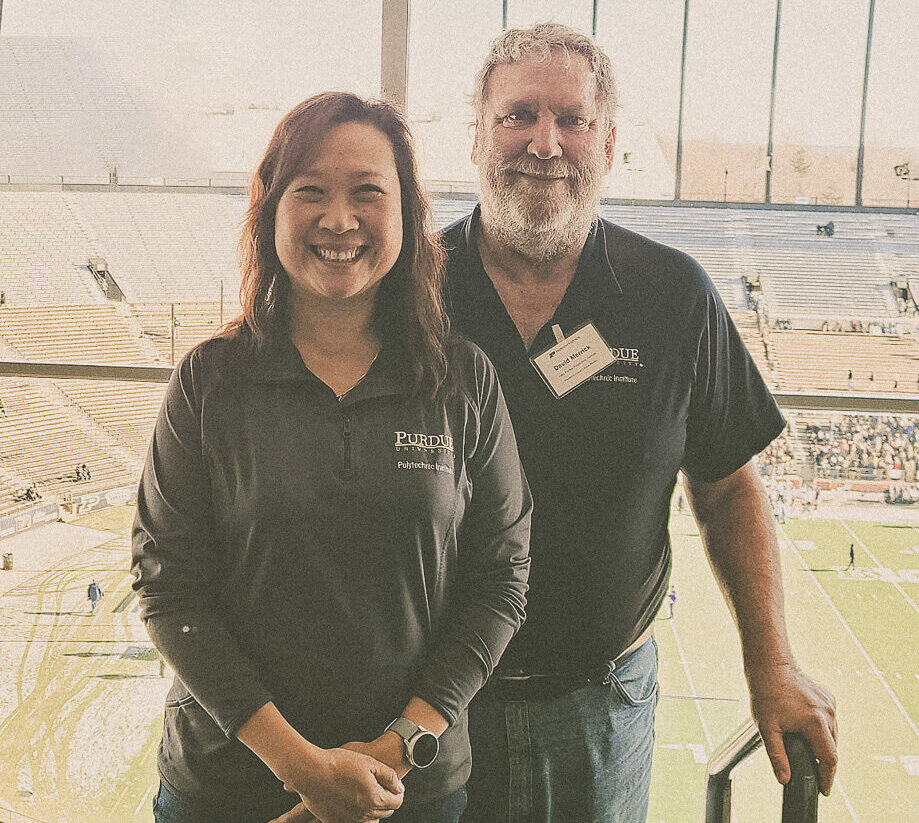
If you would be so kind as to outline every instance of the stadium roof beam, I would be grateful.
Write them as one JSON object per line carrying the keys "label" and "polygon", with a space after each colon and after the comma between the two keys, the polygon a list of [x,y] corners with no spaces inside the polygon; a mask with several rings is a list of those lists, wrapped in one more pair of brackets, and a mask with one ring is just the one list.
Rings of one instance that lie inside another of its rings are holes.
{"label": "stadium roof beam", "polygon": [[408,58],[409,34],[409,0],[383,0],[382,13],[381,78],[381,97],[399,105],[403,110],[407,109]]}
{"label": "stadium roof beam", "polygon": [[859,143],[857,160],[856,179],[855,204],[858,208],[862,206],[862,189],[864,169],[864,157],[866,112],[870,62],[875,6],[875,0],[870,0],[866,42],[861,110]]}
{"label": "stadium roof beam", "polygon": [[774,140],[774,124],[777,70],[781,22],[781,0],[776,0],[775,28],[774,35],[771,82],[769,118],[766,160],[766,173],[764,203],[771,203],[771,189]]}
{"label": "stadium roof beam", "polygon": [[674,201],[681,201],[682,154],[684,109],[686,64],[687,52],[687,38],[689,15],[689,0],[684,0],[684,7],[682,37],[682,44],[679,93],[677,131],[677,137],[674,180]]}

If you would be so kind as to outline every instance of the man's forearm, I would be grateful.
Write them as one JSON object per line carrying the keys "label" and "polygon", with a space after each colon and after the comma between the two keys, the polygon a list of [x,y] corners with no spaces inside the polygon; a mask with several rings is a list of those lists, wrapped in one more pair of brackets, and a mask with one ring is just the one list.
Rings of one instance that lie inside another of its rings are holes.
{"label": "man's forearm", "polygon": [[753,466],[750,462],[729,477],[715,483],[687,482],[689,495],[710,561],[739,629],[753,716],[757,723],[778,781],[786,784],[791,774],[782,736],[784,732],[801,732],[808,738],[818,762],[821,792],[829,794],[838,761],[835,701],[831,693],[799,671],[793,658],[785,627],[784,598],[777,541],[770,503]]}
{"label": "man's forearm", "polygon": [[746,672],[766,666],[794,662],[786,631],[784,613],[784,594],[776,533],[770,504],[766,493],[751,462],[728,477],[712,484],[689,480],[687,484],[689,496],[712,568],[739,630]]}

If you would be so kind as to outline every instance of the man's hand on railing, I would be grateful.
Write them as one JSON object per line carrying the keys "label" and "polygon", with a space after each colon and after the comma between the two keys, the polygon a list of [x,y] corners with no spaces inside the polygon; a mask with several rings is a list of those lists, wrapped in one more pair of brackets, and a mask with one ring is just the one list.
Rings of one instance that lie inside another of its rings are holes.
{"label": "man's hand on railing", "polygon": [[750,692],[752,713],[760,732],[775,775],[780,783],[786,784],[791,776],[789,764],[782,737],[783,733],[800,732],[807,738],[818,762],[820,792],[829,796],[838,763],[835,699],[831,693],[802,673],[795,665],[787,663],[776,666],[768,666],[747,673]]}

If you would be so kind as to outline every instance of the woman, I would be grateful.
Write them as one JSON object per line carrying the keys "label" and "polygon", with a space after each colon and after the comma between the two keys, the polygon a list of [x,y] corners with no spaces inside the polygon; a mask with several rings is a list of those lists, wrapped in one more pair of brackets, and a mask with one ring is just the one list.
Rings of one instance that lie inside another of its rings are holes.
{"label": "woman", "polygon": [[394,821],[456,822],[463,807],[470,759],[465,710],[523,619],[531,504],[504,402],[491,365],[474,346],[450,337],[439,293],[443,256],[426,225],[428,212],[406,123],[392,106],[331,92],[308,99],[279,123],[255,177],[243,237],[242,315],[226,333],[197,347],[179,363],[170,382],[141,478],[133,542],[133,568],[146,628],[177,676],[169,695],[159,756],[160,790],[154,804],[157,821],[267,821],[303,803],[293,815],[340,823],[392,817]]}

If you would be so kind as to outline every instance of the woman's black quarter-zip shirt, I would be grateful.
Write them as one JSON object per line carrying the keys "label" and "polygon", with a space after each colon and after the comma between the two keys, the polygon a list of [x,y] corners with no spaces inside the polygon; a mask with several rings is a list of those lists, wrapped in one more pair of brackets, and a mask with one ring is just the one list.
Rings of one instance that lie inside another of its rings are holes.
{"label": "woman's black quarter-zip shirt", "polygon": [[273,811],[291,800],[271,773],[234,735],[250,716],[269,700],[305,738],[324,748],[377,737],[415,695],[429,702],[450,721],[434,766],[406,777],[406,805],[426,802],[457,789],[468,778],[470,759],[465,710],[524,618],[531,502],[501,390],[490,362],[475,345],[454,339],[449,346],[449,366],[460,390],[444,402],[412,400],[405,384],[408,367],[400,346],[386,345],[364,379],[341,400],[307,369],[290,341],[257,351],[237,340],[216,338],[193,349],[176,368],[168,387],[142,473],[133,538],[133,568],[144,620],[154,642],[178,675],[168,696],[159,763],[160,776],[175,793],[192,798],[240,795]]}

